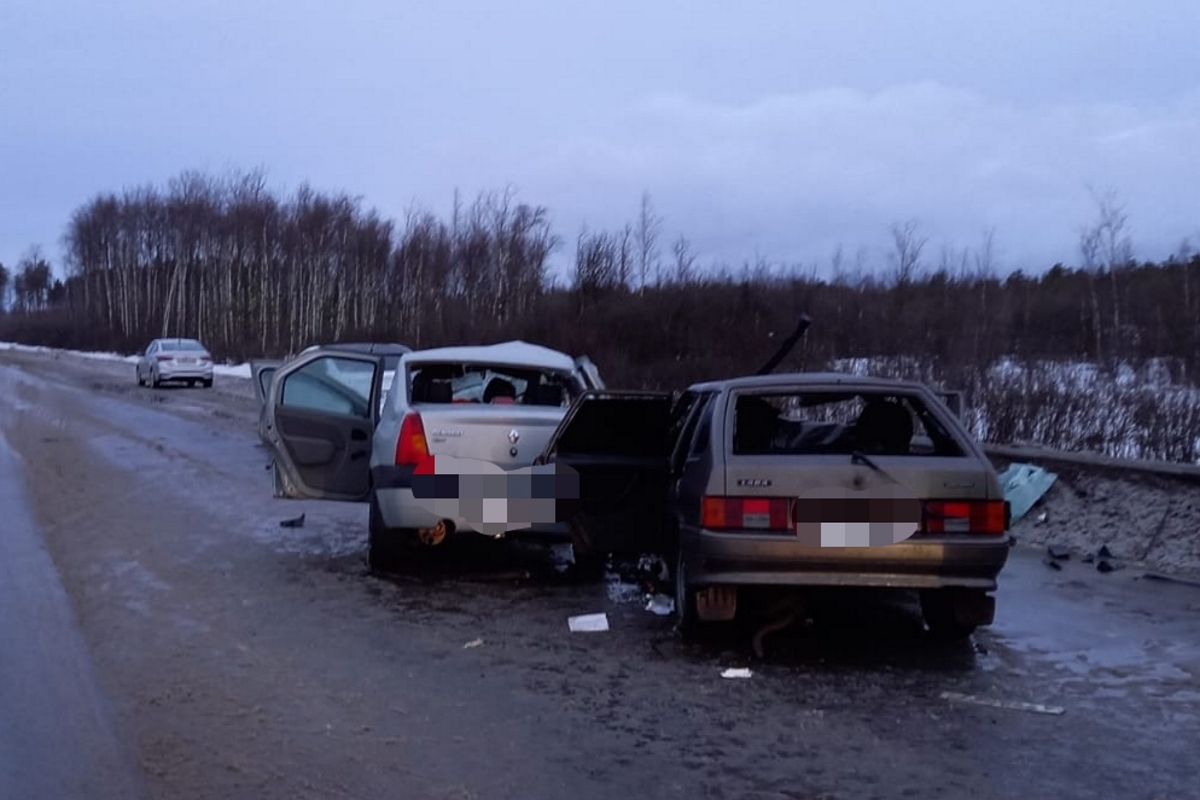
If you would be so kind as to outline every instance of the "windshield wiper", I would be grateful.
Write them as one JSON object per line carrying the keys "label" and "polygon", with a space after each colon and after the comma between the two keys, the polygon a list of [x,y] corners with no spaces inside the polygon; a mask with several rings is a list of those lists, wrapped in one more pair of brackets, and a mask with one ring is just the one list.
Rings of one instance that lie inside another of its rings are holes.
{"label": "windshield wiper", "polygon": [[854,450],[851,454],[851,464],[861,464],[867,466],[893,484],[902,485],[901,482],[891,475],[871,459],[859,450]]}

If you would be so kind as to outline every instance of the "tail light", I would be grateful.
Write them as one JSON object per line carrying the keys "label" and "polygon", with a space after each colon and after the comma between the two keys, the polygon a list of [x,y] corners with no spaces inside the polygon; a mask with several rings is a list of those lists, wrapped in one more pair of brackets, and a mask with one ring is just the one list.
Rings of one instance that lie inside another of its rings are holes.
{"label": "tail light", "polygon": [[207,362],[212,360],[211,355],[207,353],[204,353],[199,356],[199,360],[202,362]]}
{"label": "tail light", "polygon": [[928,533],[965,533],[991,535],[1000,535],[1008,530],[1010,522],[1010,506],[1008,501],[1000,500],[974,501],[951,500],[925,501],[923,517],[922,531]]}
{"label": "tail light", "polygon": [[787,498],[704,496],[702,500],[702,526],[710,530],[741,529],[776,531],[790,530],[790,513],[791,500]]}
{"label": "tail light", "polygon": [[174,355],[160,354],[156,356],[157,360],[161,362],[170,361],[174,359]]}
{"label": "tail light", "polygon": [[420,415],[415,412],[411,412],[403,418],[395,452],[395,465],[413,465],[418,464],[429,457],[425,433]]}

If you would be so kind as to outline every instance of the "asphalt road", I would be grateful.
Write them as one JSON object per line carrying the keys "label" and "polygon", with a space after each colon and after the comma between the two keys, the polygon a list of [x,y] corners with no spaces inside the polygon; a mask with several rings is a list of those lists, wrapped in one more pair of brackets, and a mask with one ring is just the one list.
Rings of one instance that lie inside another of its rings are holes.
{"label": "asphalt road", "polygon": [[[842,798],[1198,798],[1193,762],[1200,743],[1200,588],[1142,580],[1134,568],[1104,574],[1073,560],[1051,571],[1036,552],[1016,549],[1000,584],[997,623],[963,646],[937,646],[926,639],[913,606],[862,593],[826,597],[811,625],[768,637],[765,658],[754,658],[748,628],[701,644],[685,645],[676,638],[673,617],[648,613],[637,588],[614,578],[589,582],[558,575],[543,551],[506,545],[461,547],[390,581],[368,575],[364,562],[366,509],[361,505],[273,500],[247,383],[227,378],[211,390],[139,390],[130,365],[0,352],[0,591],[0,776],[6,797],[136,797],[140,786],[160,798]],[[567,616],[604,611],[612,629],[603,633],[570,633]],[[750,679],[721,678],[730,666],[752,668]],[[303,528],[280,528],[279,520],[305,513]]]}

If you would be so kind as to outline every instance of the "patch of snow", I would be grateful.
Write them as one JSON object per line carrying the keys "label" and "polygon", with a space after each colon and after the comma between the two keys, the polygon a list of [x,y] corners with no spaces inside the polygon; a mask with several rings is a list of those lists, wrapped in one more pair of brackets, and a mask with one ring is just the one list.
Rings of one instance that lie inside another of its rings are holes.
{"label": "patch of snow", "polygon": [[229,377],[245,379],[249,379],[253,376],[250,364],[246,363],[244,364],[214,364],[213,369],[214,374],[224,377]]}

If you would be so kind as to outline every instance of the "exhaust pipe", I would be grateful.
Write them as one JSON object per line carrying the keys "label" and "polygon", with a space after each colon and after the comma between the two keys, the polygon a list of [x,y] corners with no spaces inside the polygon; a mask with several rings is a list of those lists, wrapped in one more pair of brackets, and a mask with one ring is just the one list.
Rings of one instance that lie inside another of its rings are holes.
{"label": "exhaust pipe", "polygon": [[417,536],[420,542],[424,545],[432,547],[437,546],[445,542],[448,537],[454,533],[455,527],[454,522],[444,519],[438,521],[433,527],[418,529]]}

